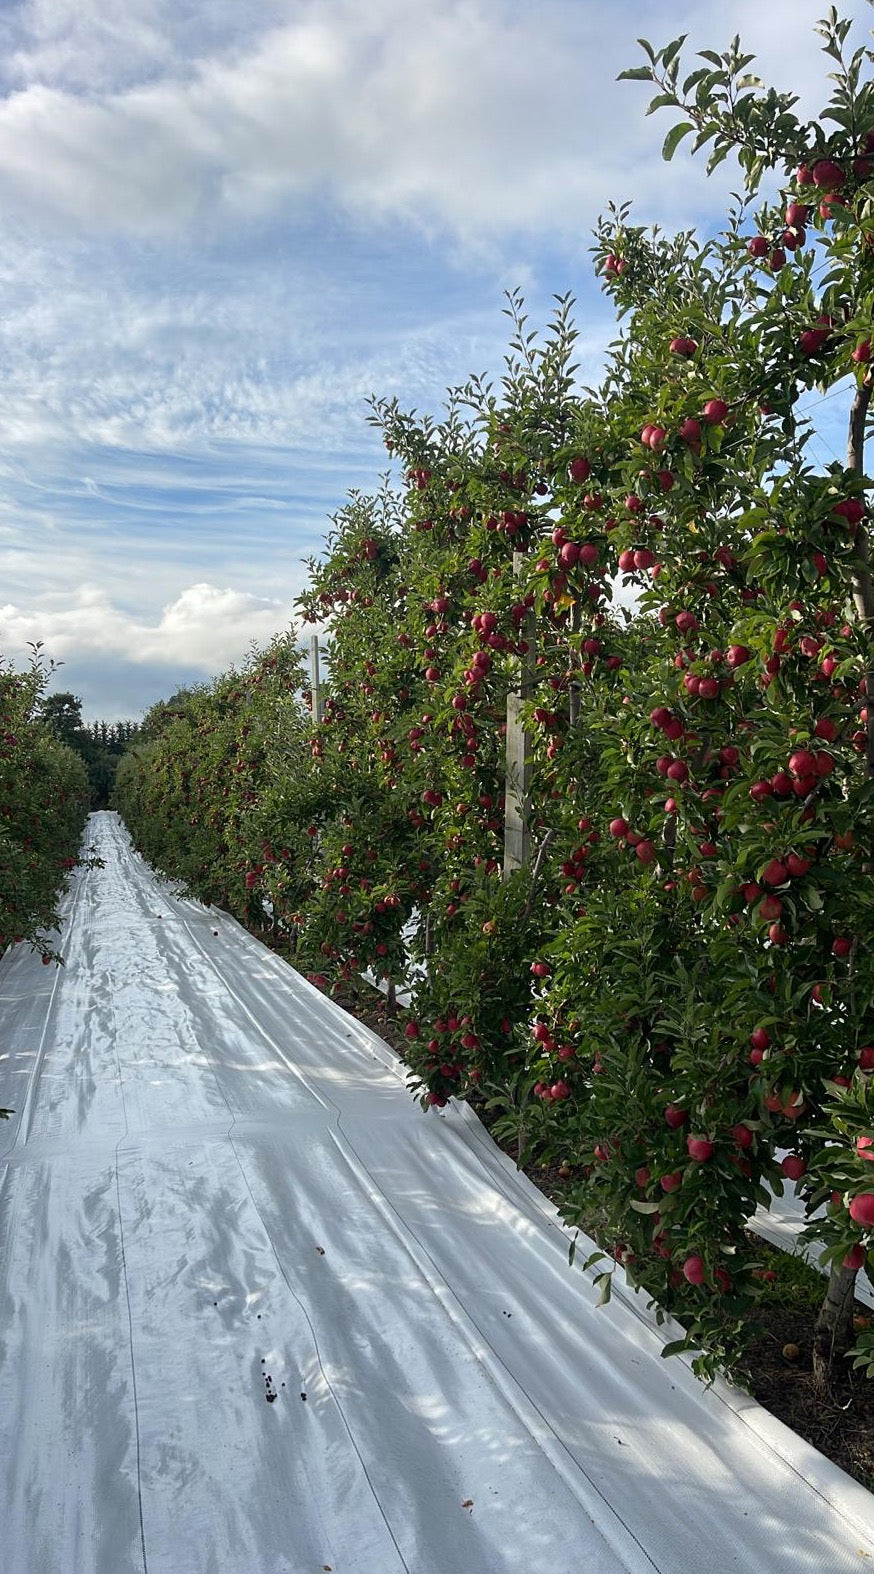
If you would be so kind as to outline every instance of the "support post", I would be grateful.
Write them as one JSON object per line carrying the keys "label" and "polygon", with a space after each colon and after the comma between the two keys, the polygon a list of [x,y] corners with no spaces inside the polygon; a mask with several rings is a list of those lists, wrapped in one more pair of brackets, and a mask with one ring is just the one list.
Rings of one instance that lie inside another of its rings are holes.
{"label": "support post", "polygon": [[[531,739],[521,722],[521,708],[531,697],[535,682],[534,617],[530,613],[523,624],[523,636],[528,644],[528,651],[520,658],[519,687],[507,695],[507,713],[505,785],[505,822],[503,874],[505,881],[513,871],[529,864],[531,853],[530,827]],[[522,564],[521,553],[514,555],[514,571],[518,577]]]}
{"label": "support post", "polygon": [[311,711],[313,724],[317,726],[322,722],[323,708],[320,679],[320,656],[318,635],[313,634],[310,638],[311,690]]}

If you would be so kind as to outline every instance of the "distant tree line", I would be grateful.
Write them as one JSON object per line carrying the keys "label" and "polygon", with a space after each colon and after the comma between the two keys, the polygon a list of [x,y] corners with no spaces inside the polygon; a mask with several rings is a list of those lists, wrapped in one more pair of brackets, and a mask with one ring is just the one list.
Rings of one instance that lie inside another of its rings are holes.
{"label": "distant tree line", "polygon": [[71,692],[65,691],[47,695],[42,702],[42,719],[56,736],[78,754],[84,763],[88,774],[92,809],[106,808],[109,803],[119,759],[127,747],[140,737],[140,724],[129,720],[113,722],[98,720],[86,725],[82,718],[82,700]]}

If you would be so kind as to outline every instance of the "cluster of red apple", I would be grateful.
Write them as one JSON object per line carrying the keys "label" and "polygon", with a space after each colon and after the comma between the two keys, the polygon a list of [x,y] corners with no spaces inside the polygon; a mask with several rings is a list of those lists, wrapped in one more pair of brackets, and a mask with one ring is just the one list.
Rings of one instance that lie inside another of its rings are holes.
{"label": "cluster of red apple", "polygon": [[603,267],[604,276],[610,279],[617,277],[621,277],[626,271],[628,266],[628,259],[610,252],[605,259]]}
{"label": "cluster of red apple", "polygon": [[618,841],[623,841],[635,854],[641,863],[648,865],[654,863],[657,857],[657,852],[654,844],[651,839],[642,835],[630,827],[626,819],[622,816],[616,816],[610,822],[608,828],[610,835]]}
{"label": "cluster of red apple", "polygon": [[560,866],[562,874],[568,882],[564,888],[565,894],[570,895],[574,893],[585,877],[587,862],[593,849],[600,840],[600,834],[587,817],[582,817],[578,823],[579,830],[589,832],[584,841],[571,851],[567,859],[563,860]]}
{"label": "cluster of red apple", "polygon": [[416,489],[421,491],[426,489],[432,478],[432,472],[430,468],[423,466],[409,468],[406,473],[406,479],[413,484]]}
{"label": "cluster of red apple", "polygon": [[[725,424],[729,414],[729,405],[720,397],[714,396],[706,401],[700,413],[700,418],[687,416],[677,429],[677,437],[688,446],[694,449],[700,448],[702,436],[702,420],[706,425],[717,426]],[[669,434],[666,428],[660,424],[646,423],[640,431],[640,442],[654,452],[660,452],[669,440]],[[671,341],[671,347],[677,344],[693,346],[692,354],[698,347],[692,339],[676,339]]]}
{"label": "cluster of red apple", "polygon": [[[787,768],[779,770],[769,778],[762,778],[752,783],[749,789],[749,793],[754,802],[761,802],[773,796],[788,798],[792,796],[802,799],[807,798],[820,782],[833,773],[836,763],[834,755],[826,750],[813,750],[802,748],[793,751],[789,758]],[[836,736],[837,727],[832,718],[823,716],[815,724],[818,736]]]}

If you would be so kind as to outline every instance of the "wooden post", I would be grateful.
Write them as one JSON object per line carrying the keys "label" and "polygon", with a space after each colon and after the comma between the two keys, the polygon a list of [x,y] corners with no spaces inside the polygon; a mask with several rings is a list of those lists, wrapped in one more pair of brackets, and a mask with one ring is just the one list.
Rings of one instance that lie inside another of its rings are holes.
{"label": "wooden post", "polygon": [[323,709],[320,679],[320,656],[318,636],[314,634],[310,638],[311,686],[311,712],[314,725],[319,725],[322,719]]}
{"label": "wooden post", "polygon": [[[529,865],[531,852],[529,818],[530,810],[531,760],[530,756],[531,740],[520,719],[522,706],[532,695],[535,679],[534,622],[533,614],[529,614],[523,626],[523,635],[530,648],[521,659],[518,690],[509,692],[507,699],[506,761],[505,774],[505,826],[503,875],[506,880],[514,870]],[[522,564],[522,554],[514,553],[514,572],[519,575]]]}

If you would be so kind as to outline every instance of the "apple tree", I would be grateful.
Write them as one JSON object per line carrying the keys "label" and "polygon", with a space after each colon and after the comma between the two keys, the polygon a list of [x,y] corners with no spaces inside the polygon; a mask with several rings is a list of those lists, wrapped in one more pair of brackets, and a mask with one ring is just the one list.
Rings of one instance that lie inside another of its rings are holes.
{"label": "apple tree", "polygon": [[41,717],[49,674],[37,650],[27,672],[19,672],[6,662],[0,663],[0,936],[0,950],[10,943],[28,941],[49,962],[54,955],[50,937],[56,923],[56,902],[68,872],[78,863],[81,837],[88,809],[89,791],[85,769],[77,755],[59,740]]}
{"label": "apple tree", "polygon": [[[681,41],[657,52],[635,73],[659,87],[653,107],[674,107],[683,117],[665,141],[669,158],[687,134],[712,147],[711,168],[735,151],[747,188],[725,234],[711,241],[646,235],[620,209],[599,227],[597,263],[626,323],[603,388],[605,426],[625,443],[627,495],[615,534],[620,569],[650,630],[649,654],[624,673],[622,706],[599,718],[603,764],[615,783],[610,839],[584,912],[556,941],[544,1013],[556,1022],[585,1003],[581,1066],[559,1113],[589,1168],[576,1205],[581,1219],[596,1198],[631,1277],[687,1320],[687,1344],[729,1359],[742,1342],[757,1272],[743,1246],[746,1215],[785,1179],[826,1177],[853,1124],[835,1117],[835,1093],[866,1094],[874,1013],[872,946],[872,602],[864,466],[874,274],[870,231],[874,113],[867,50],[844,55],[848,26],[832,16],[821,27],[836,86],[822,121],[800,125],[790,98],[765,91],[736,44],[680,79]],[[851,1342],[852,1280],[874,1243],[862,1198],[870,1189],[857,1154],[832,1205],[840,1217],[829,1290],[819,1323],[816,1354],[821,1370]],[[846,458],[824,466],[812,460],[809,393],[846,389],[849,430]],[[784,188],[752,211],[764,178]]]}
{"label": "apple tree", "polygon": [[120,760],[115,787],[115,800],[143,854],[162,872],[182,882],[194,897],[223,906],[245,920],[264,925],[288,887],[297,895],[299,881],[306,890],[308,846],[302,832],[297,838],[281,805],[285,782],[296,778],[307,757],[308,721],[301,702],[303,674],[293,638],[280,636],[267,648],[211,683],[180,693],[154,706],[146,717],[137,742]]}

